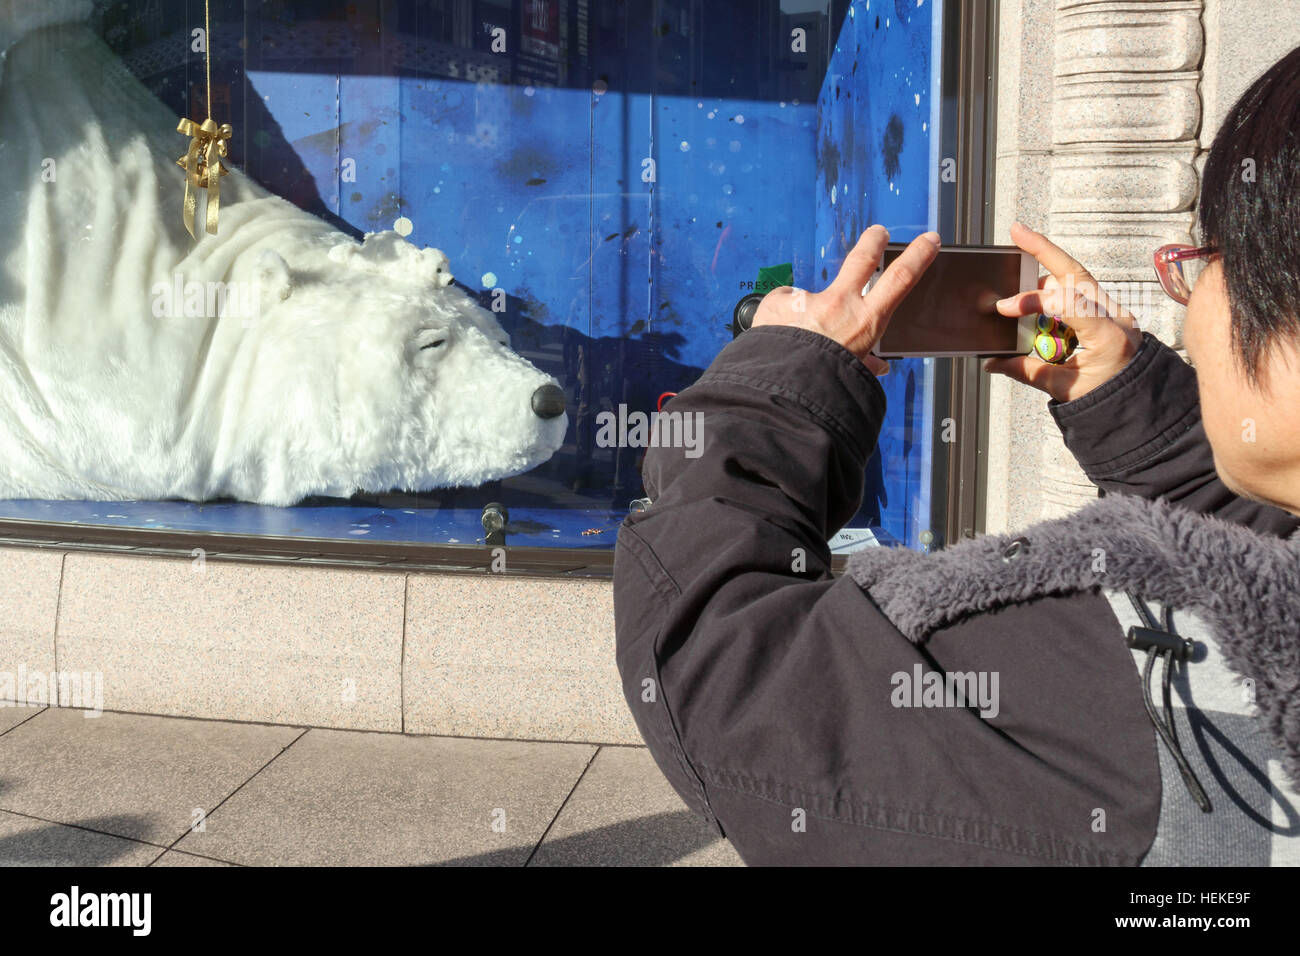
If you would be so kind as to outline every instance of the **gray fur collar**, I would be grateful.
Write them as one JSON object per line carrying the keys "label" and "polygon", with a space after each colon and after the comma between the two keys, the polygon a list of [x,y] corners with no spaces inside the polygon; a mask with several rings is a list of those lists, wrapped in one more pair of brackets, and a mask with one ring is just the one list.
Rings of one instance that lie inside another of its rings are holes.
{"label": "gray fur collar", "polygon": [[[903,549],[868,548],[851,555],[846,570],[908,639],[921,644],[935,631],[963,617],[1042,596],[1112,588],[1198,614],[1217,639],[1227,662],[1237,673],[1253,679],[1261,717],[1283,750],[1288,775],[1300,782],[1300,531],[1285,540],[1159,502],[1112,494],[1065,518],[1043,522],[1015,536],[987,535],[929,555]],[[1019,555],[1004,561],[1004,551],[1016,536],[1029,541]]]}

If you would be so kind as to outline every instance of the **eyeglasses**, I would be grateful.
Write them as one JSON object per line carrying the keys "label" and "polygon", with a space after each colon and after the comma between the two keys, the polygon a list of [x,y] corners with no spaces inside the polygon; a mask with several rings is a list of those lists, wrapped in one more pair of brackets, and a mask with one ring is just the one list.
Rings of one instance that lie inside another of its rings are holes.
{"label": "eyeglasses", "polygon": [[1219,253],[1215,246],[1198,247],[1182,244],[1166,244],[1157,249],[1154,255],[1155,271],[1163,290],[1178,303],[1187,305],[1192,289],[1203,268],[1200,260],[1206,260]]}

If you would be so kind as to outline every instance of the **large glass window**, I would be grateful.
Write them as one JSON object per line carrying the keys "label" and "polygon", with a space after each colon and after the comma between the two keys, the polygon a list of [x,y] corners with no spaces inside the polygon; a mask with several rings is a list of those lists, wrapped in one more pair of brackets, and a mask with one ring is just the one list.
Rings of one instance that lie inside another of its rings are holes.
{"label": "large glass window", "polygon": [[[8,275],[0,285],[0,379],[1,519],[301,538],[468,544],[485,541],[484,506],[504,505],[499,542],[604,550],[639,497],[642,448],[603,440],[602,422],[655,411],[663,395],[689,386],[732,338],[735,303],[787,264],[793,285],[823,289],[862,229],[881,221],[900,242],[938,225],[940,0],[211,0],[208,36],[203,0],[96,3],[92,16],[23,33],[6,55],[0,111],[1,167],[13,196],[0,207]],[[868,471],[863,507],[834,549],[925,541],[944,496],[935,486],[935,361],[907,360],[884,379],[890,412]],[[182,230],[186,146],[178,118],[231,123],[217,235],[191,240]],[[213,314],[211,282],[256,288],[256,317]],[[434,258],[412,252],[440,249],[455,283],[440,292]],[[195,315],[186,310],[192,281],[207,282]],[[269,194],[319,218],[295,220]],[[344,248],[367,233],[387,234],[355,251]],[[455,486],[399,490],[409,480]]]}

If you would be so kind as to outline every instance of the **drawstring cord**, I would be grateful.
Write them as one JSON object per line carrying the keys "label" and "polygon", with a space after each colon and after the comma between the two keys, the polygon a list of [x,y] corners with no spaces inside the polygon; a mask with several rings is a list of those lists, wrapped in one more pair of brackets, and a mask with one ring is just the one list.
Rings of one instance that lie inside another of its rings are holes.
{"label": "drawstring cord", "polygon": [[[1127,646],[1148,652],[1142,682],[1145,709],[1158,734],[1176,763],[1189,793],[1204,813],[1212,812],[1211,802],[1182,751],[1178,741],[1171,700],[1171,673],[1173,660],[1184,662],[1190,659],[1194,642],[1179,637],[1172,626],[1171,609],[1166,604],[1163,608],[1159,627],[1149,609],[1131,592],[1127,595],[1144,626],[1130,628],[1127,635]],[[1151,692],[1151,678],[1157,656],[1163,660],[1162,683],[1162,694],[1165,719],[1162,721],[1156,711]]]}

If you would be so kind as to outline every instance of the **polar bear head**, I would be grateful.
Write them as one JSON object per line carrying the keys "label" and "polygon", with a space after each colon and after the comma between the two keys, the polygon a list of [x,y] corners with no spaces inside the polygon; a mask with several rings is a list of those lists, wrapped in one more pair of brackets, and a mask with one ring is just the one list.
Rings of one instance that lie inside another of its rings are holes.
{"label": "polar bear head", "polygon": [[249,426],[244,432],[263,490],[256,500],[282,504],[315,493],[345,496],[353,492],[468,487],[524,472],[550,458],[562,443],[567,425],[564,396],[557,382],[511,350],[509,338],[495,317],[453,284],[447,258],[437,249],[419,250],[393,232],[368,235],[362,244],[337,235],[287,259],[264,247],[250,259],[261,294],[262,314],[249,335],[252,344],[244,402]]}

